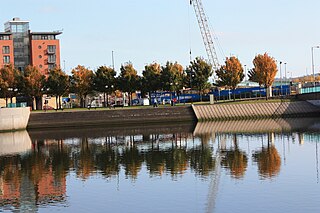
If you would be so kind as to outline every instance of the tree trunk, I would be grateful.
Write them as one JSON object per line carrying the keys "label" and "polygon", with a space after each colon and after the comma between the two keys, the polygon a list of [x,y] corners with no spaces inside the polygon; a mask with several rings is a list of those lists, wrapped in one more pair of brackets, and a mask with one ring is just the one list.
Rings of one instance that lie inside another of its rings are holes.
{"label": "tree trunk", "polygon": [[59,109],[63,108],[61,106],[61,96],[58,96],[59,100]]}
{"label": "tree trunk", "polygon": [[235,102],[235,87],[233,90],[233,99]]}
{"label": "tree trunk", "polygon": [[42,97],[37,96],[35,97],[36,105],[36,110],[42,110]]}
{"label": "tree trunk", "polygon": [[104,91],[104,107],[108,106],[106,102],[106,93]]}
{"label": "tree trunk", "polygon": [[59,109],[58,102],[59,95],[58,97],[58,95],[54,96],[56,97],[56,109]]}

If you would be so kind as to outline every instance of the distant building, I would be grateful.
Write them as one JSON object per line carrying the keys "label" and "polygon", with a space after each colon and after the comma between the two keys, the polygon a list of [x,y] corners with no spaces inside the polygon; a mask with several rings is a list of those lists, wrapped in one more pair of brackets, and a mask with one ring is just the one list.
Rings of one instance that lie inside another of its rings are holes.
{"label": "distant building", "polygon": [[24,21],[17,18],[12,18],[14,19],[5,23],[5,32],[0,32],[0,46],[1,50],[0,57],[0,67],[12,63],[18,70],[23,71],[27,65],[35,66],[44,74],[46,74],[48,70],[52,69],[55,67],[60,67],[60,44],[57,36],[61,34],[61,32],[31,32],[29,29],[29,21]]}

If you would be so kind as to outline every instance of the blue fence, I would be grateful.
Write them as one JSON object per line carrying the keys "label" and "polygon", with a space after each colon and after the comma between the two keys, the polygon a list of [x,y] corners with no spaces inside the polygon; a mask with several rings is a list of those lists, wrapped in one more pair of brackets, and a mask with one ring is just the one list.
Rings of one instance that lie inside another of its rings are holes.
{"label": "blue fence", "polygon": [[313,87],[303,88],[301,90],[301,94],[312,93],[316,92],[320,92],[320,86],[315,86],[317,87]]}
{"label": "blue fence", "polygon": [[[220,100],[225,100],[230,99],[236,96],[236,98],[247,98],[266,97],[266,88],[260,87],[251,87],[249,88],[238,88],[234,90],[216,90],[212,91],[207,94],[202,95],[202,100],[208,101],[211,94],[214,95],[215,99]],[[155,97],[158,103],[170,103],[171,100],[182,103],[200,101],[200,96],[196,91],[190,94],[190,91],[186,91],[179,94],[178,96],[176,92],[157,92],[151,94],[151,103],[154,103]],[[290,95],[290,85],[283,85],[281,86],[276,86],[272,88],[272,92],[274,96],[285,95]]]}

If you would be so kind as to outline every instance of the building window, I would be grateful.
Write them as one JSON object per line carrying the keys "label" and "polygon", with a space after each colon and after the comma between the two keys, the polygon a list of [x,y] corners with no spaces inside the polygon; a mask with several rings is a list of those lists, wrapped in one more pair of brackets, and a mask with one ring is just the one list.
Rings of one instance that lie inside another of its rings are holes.
{"label": "building window", "polygon": [[43,47],[40,45],[39,44],[38,49],[41,49]]}
{"label": "building window", "polygon": [[5,54],[10,54],[10,47],[8,46],[3,46],[2,49],[2,53]]}
{"label": "building window", "polygon": [[55,64],[49,64],[48,67],[49,70],[53,70],[56,66]]}
{"label": "building window", "polygon": [[10,62],[10,56],[3,56],[3,63],[5,64],[9,64]]}
{"label": "building window", "polygon": [[10,40],[10,36],[8,35],[0,35],[0,40]]}
{"label": "building window", "polygon": [[56,62],[56,56],[54,55],[49,55],[48,58],[48,63],[53,64],[57,63]]}
{"label": "building window", "polygon": [[56,45],[48,45],[48,51],[47,49],[48,53],[49,54],[55,54],[56,52]]}
{"label": "building window", "polygon": [[39,67],[40,68],[44,67],[40,64]]}
{"label": "building window", "polygon": [[42,57],[42,55],[37,56],[39,57],[40,60]]}

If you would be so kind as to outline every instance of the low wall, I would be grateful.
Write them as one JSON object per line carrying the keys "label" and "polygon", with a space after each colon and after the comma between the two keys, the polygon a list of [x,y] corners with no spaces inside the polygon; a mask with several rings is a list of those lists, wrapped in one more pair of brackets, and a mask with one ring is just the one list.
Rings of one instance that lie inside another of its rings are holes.
{"label": "low wall", "polygon": [[193,106],[194,111],[198,120],[200,121],[219,120],[235,120],[248,119],[271,118],[289,117],[310,116],[320,116],[320,108],[313,105],[305,101],[299,101],[297,102],[289,102],[267,103],[238,104],[197,105]]}
{"label": "low wall", "polygon": [[112,127],[132,124],[137,125],[176,122],[191,122],[196,120],[193,110],[190,106],[180,106],[182,107],[146,108],[115,109],[97,110],[93,110],[95,109],[81,111],[49,112],[35,112],[31,113],[27,129],[55,128],[71,127],[92,126]]}
{"label": "low wall", "polygon": [[316,92],[314,93],[298,94],[296,96],[297,99],[302,101],[311,100],[320,100],[320,92]]}
{"label": "low wall", "polygon": [[26,129],[27,126],[30,113],[30,108],[0,108],[0,132],[5,131],[10,131]]}

